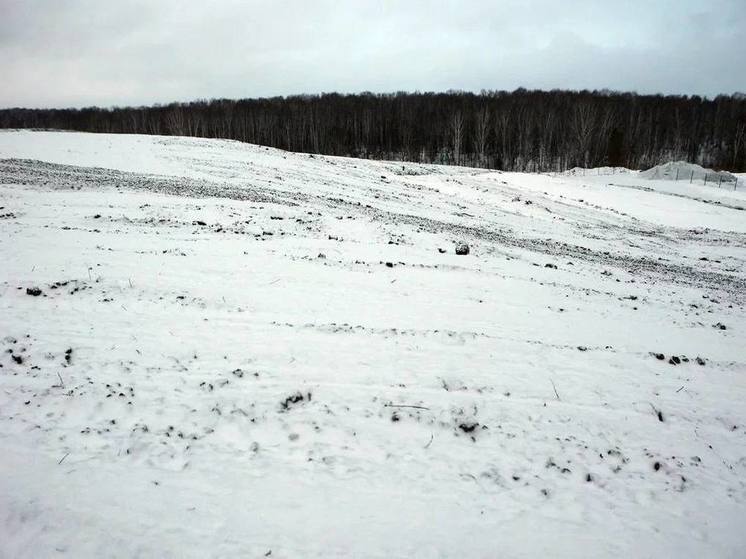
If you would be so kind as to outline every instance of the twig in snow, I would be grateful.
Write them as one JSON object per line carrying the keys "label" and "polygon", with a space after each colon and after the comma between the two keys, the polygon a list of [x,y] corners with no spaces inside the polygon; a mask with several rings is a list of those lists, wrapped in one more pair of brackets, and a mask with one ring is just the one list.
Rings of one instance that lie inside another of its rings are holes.
{"label": "twig in snow", "polygon": [[58,463],[58,465],[62,463],[69,454],[70,453],[66,453],[60,460]]}
{"label": "twig in snow", "polygon": [[128,278],[129,284],[131,289],[133,286],[131,279],[132,278]]}
{"label": "twig in snow", "polygon": [[57,373],[58,377],[60,381],[60,387],[64,388],[65,387],[64,382],[62,378],[60,373],[58,371]]}
{"label": "twig in snow", "polygon": [[561,401],[561,399],[556,388],[554,381],[550,378],[550,381],[553,387],[554,391],[555,394],[558,401]]}
{"label": "twig in snow", "polygon": [[430,448],[429,447],[432,443],[434,438],[432,433],[431,432],[431,437],[429,441],[424,447],[424,449]]}
{"label": "twig in snow", "polygon": [[664,422],[662,411],[656,408],[655,407],[652,403],[649,403],[655,414],[660,422]]}
{"label": "twig in snow", "polygon": [[409,405],[389,404],[385,404],[384,407],[392,407],[407,408],[411,408],[429,410],[429,408],[427,407],[415,405]]}

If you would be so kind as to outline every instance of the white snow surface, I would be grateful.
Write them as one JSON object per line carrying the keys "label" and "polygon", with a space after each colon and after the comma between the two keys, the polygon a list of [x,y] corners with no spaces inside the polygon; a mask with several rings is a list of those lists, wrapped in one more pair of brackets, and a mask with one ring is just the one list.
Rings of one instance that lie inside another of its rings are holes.
{"label": "white snow surface", "polygon": [[[7,131],[0,138],[0,557],[573,557],[738,558],[746,555],[746,192],[643,179],[635,173],[548,176],[296,154],[231,141],[57,132]],[[469,256],[454,255],[457,242],[470,244]]]}

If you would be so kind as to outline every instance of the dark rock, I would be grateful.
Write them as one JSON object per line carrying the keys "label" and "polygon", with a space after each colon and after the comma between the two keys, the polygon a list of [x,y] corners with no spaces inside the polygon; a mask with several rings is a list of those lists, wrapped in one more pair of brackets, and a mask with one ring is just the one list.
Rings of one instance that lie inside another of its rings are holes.
{"label": "dark rock", "polygon": [[699,356],[697,356],[695,361],[698,365],[703,366],[706,364],[705,359],[704,359]]}
{"label": "dark rock", "polygon": [[32,296],[39,296],[42,294],[42,290],[40,288],[36,287],[31,287],[26,289],[26,294]]}
{"label": "dark rock", "polygon": [[[290,408],[291,405],[302,402],[306,400],[306,396],[299,391],[287,397],[281,404],[282,408],[286,410]],[[310,402],[311,398],[311,394],[310,391],[307,395],[307,398]]]}
{"label": "dark rock", "polygon": [[393,268],[394,264],[391,262],[386,262],[385,265],[386,267]]}
{"label": "dark rock", "polygon": [[460,255],[468,255],[470,252],[470,248],[468,244],[464,243],[460,243],[456,245],[455,250],[455,254]]}
{"label": "dark rock", "polygon": [[545,263],[545,268],[556,269],[557,269],[557,267],[556,265],[551,263],[547,263],[546,265]]}
{"label": "dark rock", "polygon": [[654,353],[654,356],[659,360],[663,360],[665,359],[665,355],[661,353]]}
{"label": "dark rock", "polygon": [[470,433],[474,431],[479,425],[479,423],[475,422],[465,422],[458,425],[459,429],[466,433]]}

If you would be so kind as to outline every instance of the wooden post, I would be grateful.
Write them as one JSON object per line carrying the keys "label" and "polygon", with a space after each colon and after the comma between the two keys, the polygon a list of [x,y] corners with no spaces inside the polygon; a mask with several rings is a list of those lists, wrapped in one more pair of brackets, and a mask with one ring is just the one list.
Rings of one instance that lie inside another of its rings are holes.
{"label": "wooden post", "polygon": [[677,167],[676,172],[676,176],[675,180],[678,181],[679,175],[679,170]]}
{"label": "wooden post", "polygon": [[707,182],[707,175],[705,171],[703,183],[705,186]]}
{"label": "wooden post", "polygon": [[690,174],[690,184],[692,183],[693,179],[693,169]]}
{"label": "wooden post", "polygon": [[722,179],[722,175],[719,175],[718,189],[719,188],[721,187]]}

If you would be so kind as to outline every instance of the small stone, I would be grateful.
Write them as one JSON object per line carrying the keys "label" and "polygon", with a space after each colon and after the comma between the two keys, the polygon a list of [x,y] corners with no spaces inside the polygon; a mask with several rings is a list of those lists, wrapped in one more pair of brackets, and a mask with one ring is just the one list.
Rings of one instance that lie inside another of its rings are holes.
{"label": "small stone", "polygon": [[465,422],[458,425],[459,429],[466,433],[470,433],[474,431],[479,425],[479,423],[475,422]]}
{"label": "small stone", "polygon": [[470,252],[470,248],[468,244],[464,243],[460,243],[456,245],[455,250],[455,254],[458,255],[468,255]]}
{"label": "small stone", "polygon": [[32,296],[39,296],[42,294],[42,290],[40,288],[36,287],[31,287],[26,289],[26,294]]}

